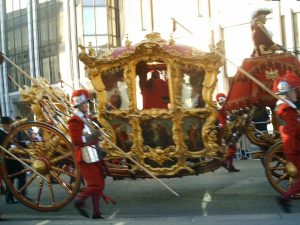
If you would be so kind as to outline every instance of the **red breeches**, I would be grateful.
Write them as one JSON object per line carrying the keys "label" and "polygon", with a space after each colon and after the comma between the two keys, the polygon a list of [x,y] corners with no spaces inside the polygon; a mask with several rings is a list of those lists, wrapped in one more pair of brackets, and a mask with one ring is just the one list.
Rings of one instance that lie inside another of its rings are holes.
{"label": "red breeches", "polygon": [[293,163],[296,167],[298,171],[297,177],[296,181],[292,184],[288,190],[284,195],[285,198],[290,198],[291,196],[296,194],[300,192],[300,159],[300,154],[287,154],[286,156],[289,161]]}
{"label": "red breeches", "polygon": [[99,197],[103,194],[104,186],[105,188],[105,183],[104,176],[101,164],[99,162],[95,163],[90,163],[90,164],[82,162],[77,164],[79,171],[85,182],[85,188],[79,193],[78,198],[84,199],[88,197],[89,196],[99,196]]}
{"label": "red breeches", "polygon": [[230,146],[232,147],[228,147],[227,151],[227,155],[225,159],[226,166],[227,168],[231,168],[233,165],[233,159],[237,149],[236,148],[235,146]]}
{"label": "red breeches", "polygon": [[227,158],[233,158],[235,153],[236,153],[237,150],[235,146],[233,147],[228,147],[227,152]]}

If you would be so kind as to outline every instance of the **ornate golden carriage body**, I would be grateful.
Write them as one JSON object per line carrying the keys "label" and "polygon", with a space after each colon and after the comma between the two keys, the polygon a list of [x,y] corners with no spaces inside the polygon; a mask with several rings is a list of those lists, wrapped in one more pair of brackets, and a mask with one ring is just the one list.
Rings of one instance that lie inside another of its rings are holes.
{"label": "ornate golden carriage body", "polygon": [[[278,139],[278,135],[255,133],[255,126],[250,122],[258,109],[252,107],[254,97],[244,101],[240,107],[233,97],[233,107],[243,108],[231,112],[236,118],[220,133],[216,124],[218,111],[212,98],[217,82],[217,75],[223,63],[223,59],[214,52],[203,52],[187,46],[175,44],[173,40],[167,41],[163,40],[158,33],[152,33],[135,46],[128,41],[125,47],[118,48],[95,57],[95,50],[83,48],[78,57],[83,63],[96,95],[96,115],[105,133],[102,143],[108,154],[105,160],[110,176],[117,178],[145,178],[152,174],[158,177],[178,177],[208,172],[220,167],[225,154],[225,140],[234,133],[246,133],[252,142],[268,152],[263,152],[262,156],[268,178],[272,186],[281,193],[285,192],[293,180],[292,176],[288,172],[287,163],[282,152],[282,146]],[[66,94],[53,89],[45,80],[33,80],[34,85],[21,91],[22,99],[30,105],[36,117],[35,122],[18,121],[3,143],[6,150],[1,151],[0,160],[1,172],[8,186],[17,199],[29,207],[42,211],[58,210],[66,205],[73,199],[80,187],[80,175],[74,163],[73,150],[68,131],[67,122],[74,110],[68,101]],[[293,69],[294,57],[277,55],[258,59],[247,59],[254,71],[269,71],[275,64]],[[16,187],[11,179],[21,175],[26,175],[26,183],[21,187]],[[12,161],[24,164],[24,169],[12,172],[7,165]],[[236,82],[243,82],[245,86],[253,87],[252,83],[239,74]],[[20,145],[16,141],[21,133],[26,141]],[[231,90],[229,96],[239,96],[239,92],[235,92]],[[222,52],[222,42],[217,46],[216,51]],[[296,67],[300,68],[298,60]],[[255,98],[259,103],[261,98]],[[266,95],[266,102],[270,100]]]}
{"label": "ornate golden carriage body", "polygon": [[[222,59],[213,52],[206,53],[187,46],[175,44],[173,40],[167,41],[163,40],[158,33],[151,33],[137,45],[131,45],[128,41],[126,46],[107,52],[96,57],[93,49],[87,50],[80,46],[83,51],[79,55],[80,60],[85,64],[86,71],[95,91],[97,104],[96,114],[104,132],[102,144],[107,152],[106,163],[110,176],[117,178],[176,177],[207,172],[220,168],[226,147],[221,144],[216,124],[217,116],[217,109],[212,100],[212,95],[217,82],[217,75],[222,64]],[[25,120],[18,121],[3,143],[6,150],[1,152],[1,172],[9,188],[18,200],[31,208],[42,211],[58,210],[68,204],[74,197],[80,186],[80,175],[74,163],[73,150],[68,131],[67,122],[74,110],[68,101],[66,94],[54,89],[44,79],[32,79],[34,86],[20,90],[22,99],[30,105],[36,117],[34,122],[29,122]],[[16,187],[12,179],[20,176],[26,176],[26,183],[21,187]],[[11,171],[8,165],[11,162],[22,165],[18,171]],[[20,144],[18,140],[20,133],[25,141]]]}
{"label": "ornate golden carriage body", "polygon": [[[152,33],[147,35],[145,40],[134,46],[128,43],[126,47],[118,48],[97,57],[90,52],[82,51],[79,55],[80,60],[85,64],[85,69],[96,93],[98,104],[97,111],[98,119],[111,137],[112,141],[123,151],[131,156],[157,176],[162,177],[180,176],[210,171],[219,167],[219,161],[214,159],[221,157],[224,150],[219,144],[216,127],[217,109],[212,100],[212,95],[217,82],[217,75],[222,64],[222,59],[212,52],[206,53],[187,46],[175,44],[172,39],[168,42],[162,39],[158,33]],[[120,158],[120,164],[112,163],[110,171],[112,176],[126,177],[139,176],[143,177],[147,176],[141,169],[127,161],[130,165],[125,173],[121,162],[125,155],[107,142],[106,147],[112,162],[116,162],[115,158]],[[147,93],[147,83],[152,82],[149,77],[154,70],[159,71],[160,76],[153,85],[154,92]],[[168,93],[162,93],[166,84]],[[160,98],[165,98],[162,103]]]}

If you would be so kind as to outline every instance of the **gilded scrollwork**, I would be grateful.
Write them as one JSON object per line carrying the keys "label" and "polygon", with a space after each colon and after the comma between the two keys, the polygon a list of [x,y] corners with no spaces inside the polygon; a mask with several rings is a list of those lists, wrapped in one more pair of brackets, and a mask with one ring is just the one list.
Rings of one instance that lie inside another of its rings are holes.
{"label": "gilded scrollwork", "polygon": [[202,136],[205,141],[204,142],[205,149],[204,154],[207,157],[211,158],[215,158],[220,157],[224,155],[224,146],[221,146],[218,144],[219,142],[218,132],[216,127],[215,122],[217,118],[217,111],[215,108],[211,108],[211,110],[208,117],[207,118],[203,128],[203,132]]}
{"label": "gilded scrollwork", "polygon": [[[96,91],[99,104],[99,119],[105,120],[104,126],[111,132],[115,132],[111,121],[119,121],[123,126],[130,127],[129,138],[132,142],[126,154],[130,155],[141,164],[158,176],[175,176],[182,173],[191,174],[216,168],[208,166],[214,163],[213,159],[220,159],[224,154],[224,148],[220,143],[215,123],[217,118],[217,110],[211,98],[216,85],[219,69],[223,62],[221,58],[212,52],[207,53],[184,45],[177,45],[174,41],[168,42],[161,38],[159,33],[151,33],[137,45],[130,45],[107,52],[94,58],[85,53],[80,53],[80,60],[85,64],[87,72]],[[169,91],[169,103],[167,108],[155,108],[145,109],[137,107],[139,100],[138,96],[142,91],[137,79],[147,76],[152,67],[164,72]],[[129,103],[126,109],[117,108],[110,110],[106,110],[107,99],[105,86],[101,79],[106,73],[108,77],[110,71],[123,70],[123,81],[126,86]],[[186,108],[182,107],[183,77],[193,75],[192,83],[199,80],[197,95],[205,102],[201,106]],[[160,144],[152,145],[147,139],[151,133],[145,133],[145,123],[153,127],[163,129],[171,136],[166,147]],[[187,145],[187,128],[186,121],[196,120],[189,123],[189,127],[198,120],[203,122],[197,126],[201,131],[200,140],[204,147],[196,147],[191,151]],[[108,146],[110,157],[123,157],[113,146]],[[137,173],[142,170],[131,162],[130,173]],[[117,143],[116,133],[112,137],[112,142]],[[142,66],[149,66],[144,74]],[[200,76],[202,79],[194,79]]]}
{"label": "gilded scrollwork", "polygon": [[280,141],[280,136],[278,132],[271,132],[273,133],[265,132],[260,132],[255,129],[255,125],[254,124],[250,124],[248,127],[247,125],[246,134],[248,138],[251,142],[252,143],[258,146],[263,149],[264,148],[268,149],[271,146],[279,141]]}

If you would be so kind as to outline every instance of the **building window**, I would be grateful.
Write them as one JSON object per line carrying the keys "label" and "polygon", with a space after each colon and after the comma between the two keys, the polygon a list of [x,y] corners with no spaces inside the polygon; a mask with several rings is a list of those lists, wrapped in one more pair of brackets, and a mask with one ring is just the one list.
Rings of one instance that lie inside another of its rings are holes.
{"label": "building window", "polygon": [[119,9],[119,1],[117,0],[107,0],[108,16],[108,31],[109,43],[109,47],[116,47],[120,46],[120,29],[119,24],[120,26],[119,17],[120,14]]}
{"label": "building window", "polygon": [[93,6],[91,7],[96,6],[105,6],[106,4],[106,0],[82,0],[82,5],[85,6]]}
{"label": "building window", "polygon": [[58,49],[62,42],[63,38],[63,34],[64,30],[59,21],[63,20],[63,6],[61,1],[57,0],[39,0],[38,11],[38,24],[39,44],[40,62],[41,74],[39,74],[50,82],[48,83],[55,83],[59,82],[60,78],[59,69],[59,53]]}
{"label": "building window", "polygon": [[283,46],[286,46],[286,35],[285,20],[285,16],[283,15],[281,15],[280,19],[282,28],[281,31],[282,42]]}
{"label": "building window", "polygon": [[140,0],[140,13],[141,23],[141,27],[142,31],[145,31],[144,19],[143,16],[144,18],[143,14],[144,15],[143,11],[144,9],[143,4],[143,0]]}
{"label": "building window", "polygon": [[[21,0],[15,0],[13,1],[9,0],[4,1],[6,5],[5,20],[6,32],[6,36],[7,56],[26,72],[29,73],[29,60],[28,56],[29,52],[27,18],[27,11],[26,7],[28,2]],[[10,92],[17,91],[19,87],[18,86],[30,85],[30,81],[19,71],[12,65],[8,63],[7,65],[8,69],[8,74],[14,81],[10,79],[8,81],[8,89]]]}
{"label": "building window", "polygon": [[197,11],[198,17],[203,17],[203,13],[204,15],[203,10],[203,4],[202,0],[197,0]]}
{"label": "building window", "polygon": [[293,29],[294,45],[294,51],[293,49],[294,54],[298,56],[299,59],[300,55],[300,12],[294,12],[292,13],[293,25]]}
{"label": "building window", "polygon": [[102,48],[107,48],[120,46],[120,40],[119,17],[118,18],[119,10],[119,0],[82,0],[82,11],[83,19],[82,17],[83,25],[83,40],[85,46],[91,45],[98,53]]}

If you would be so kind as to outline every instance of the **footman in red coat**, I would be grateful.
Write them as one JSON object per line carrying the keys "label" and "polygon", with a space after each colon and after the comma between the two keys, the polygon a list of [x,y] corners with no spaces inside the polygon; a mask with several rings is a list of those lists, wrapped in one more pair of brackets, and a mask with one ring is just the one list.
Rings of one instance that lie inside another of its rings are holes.
{"label": "footman in red coat", "polygon": [[284,154],[287,160],[293,164],[297,168],[298,172],[298,176],[296,180],[283,195],[278,197],[277,200],[279,204],[286,212],[290,212],[290,200],[293,195],[299,193],[300,189],[300,181],[299,177],[300,165],[300,118],[297,109],[296,105],[294,104],[297,100],[297,95],[295,90],[296,84],[300,81],[291,80],[281,78],[282,80],[276,83],[277,87],[277,93],[283,100],[278,100],[276,108],[276,114],[278,117],[280,125],[279,130],[282,138]]}
{"label": "footman in red coat", "polygon": [[[226,157],[223,163],[223,167],[229,171],[227,172],[239,172],[240,170],[234,167],[233,164],[233,159],[235,154],[237,150],[236,146],[236,142],[237,142],[235,134],[232,134],[230,140],[227,140],[227,152]],[[223,105],[226,100],[226,95],[223,93],[219,93],[216,95],[216,99],[219,107],[218,112],[218,116],[219,128],[222,129],[227,125],[227,112],[224,110]]]}
{"label": "footman in red coat", "polygon": [[75,108],[76,109],[73,115],[68,122],[68,125],[72,142],[74,146],[74,151],[75,162],[85,183],[85,187],[77,194],[75,201],[75,206],[81,215],[88,217],[89,216],[85,208],[85,201],[88,197],[92,198],[93,210],[92,219],[104,219],[100,210],[100,201],[101,197],[107,202],[111,199],[103,194],[105,185],[104,162],[101,155],[102,150],[99,146],[99,141],[100,131],[98,130],[92,129],[93,126],[89,118],[88,109],[89,111],[89,102],[90,96],[88,90],[75,90],[72,95],[71,101]]}

